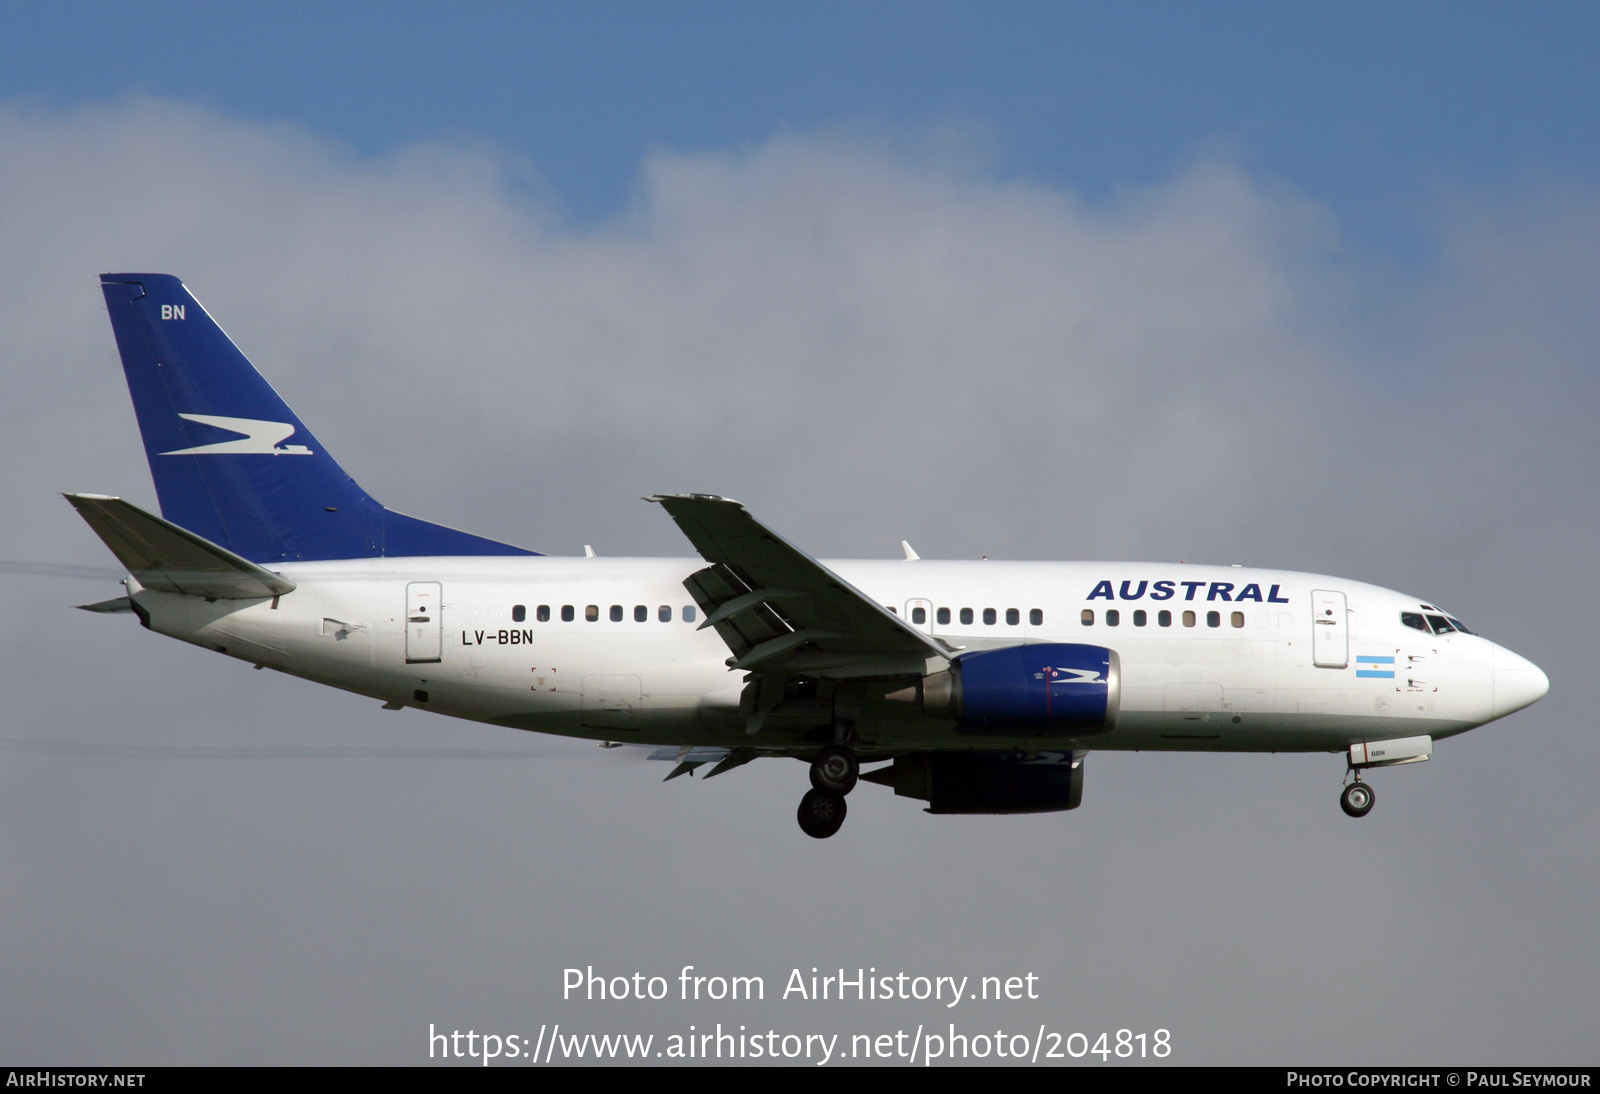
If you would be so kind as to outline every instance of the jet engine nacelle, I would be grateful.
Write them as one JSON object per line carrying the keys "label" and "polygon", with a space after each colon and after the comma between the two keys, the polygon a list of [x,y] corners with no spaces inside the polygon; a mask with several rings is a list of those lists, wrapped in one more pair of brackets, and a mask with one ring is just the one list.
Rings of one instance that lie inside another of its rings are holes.
{"label": "jet engine nacelle", "polygon": [[894,786],[896,794],[928,801],[927,812],[938,814],[1008,814],[1062,811],[1077,808],[1081,802],[1084,752],[1043,751],[1031,754],[984,752],[960,753],[945,752],[919,753],[898,757],[890,769],[862,777]]}
{"label": "jet engine nacelle", "polygon": [[1114,725],[1120,705],[1120,666],[1116,651],[1103,647],[1078,644],[1040,643],[967,653],[951,663],[951,669],[926,677],[922,683],[922,708],[927,715],[957,722],[959,732],[981,734],[1085,735],[1109,731]]}

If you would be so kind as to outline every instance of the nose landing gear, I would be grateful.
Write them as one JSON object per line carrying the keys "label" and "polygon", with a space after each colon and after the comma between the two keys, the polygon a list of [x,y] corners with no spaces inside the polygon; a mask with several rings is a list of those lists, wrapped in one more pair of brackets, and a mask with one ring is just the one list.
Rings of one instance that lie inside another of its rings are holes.
{"label": "nose landing gear", "polygon": [[1341,808],[1349,816],[1355,818],[1363,817],[1369,813],[1375,804],[1375,794],[1371,787],[1360,781],[1359,771],[1354,781],[1346,785],[1340,797]]}
{"label": "nose landing gear", "polygon": [[1355,818],[1364,817],[1371,811],[1375,802],[1375,793],[1370,786],[1362,782],[1362,771],[1367,768],[1393,766],[1427,761],[1432,753],[1432,737],[1423,735],[1406,738],[1358,742],[1349,746],[1347,757],[1347,778],[1351,779],[1344,788],[1340,800],[1341,807],[1347,815]]}

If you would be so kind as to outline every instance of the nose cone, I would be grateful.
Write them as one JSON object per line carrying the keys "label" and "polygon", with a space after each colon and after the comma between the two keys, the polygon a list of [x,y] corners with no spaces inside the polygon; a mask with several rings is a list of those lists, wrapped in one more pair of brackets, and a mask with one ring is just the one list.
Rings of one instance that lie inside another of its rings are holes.
{"label": "nose cone", "polygon": [[1547,694],[1549,683],[1547,675],[1531,662],[1508,650],[1497,646],[1494,655],[1494,684],[1493,717],[1500,718],[1530,705]]}

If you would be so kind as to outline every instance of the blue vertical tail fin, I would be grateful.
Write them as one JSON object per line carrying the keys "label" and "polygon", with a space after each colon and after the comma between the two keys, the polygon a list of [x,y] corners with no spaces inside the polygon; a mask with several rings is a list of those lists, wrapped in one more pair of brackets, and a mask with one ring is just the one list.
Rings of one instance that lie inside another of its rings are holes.
{"label": "blue vertical tail fin", "polygon": [[102,286],[164,518],[252,562],[436,555],[525,555],[533,552],[389,511],[364,492],[335,461],[176,277],[160,274],[104,274]]}

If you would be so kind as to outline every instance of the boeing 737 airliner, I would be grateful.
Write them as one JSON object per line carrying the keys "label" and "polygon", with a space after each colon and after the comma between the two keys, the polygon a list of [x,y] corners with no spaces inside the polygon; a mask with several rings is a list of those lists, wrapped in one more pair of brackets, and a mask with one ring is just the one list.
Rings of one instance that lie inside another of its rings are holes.
{"label": "boeing 737 airliner", "polygon": [[808,760],[811,786],[798,808],[801,829],[819,839],[839,831],[857,777],[924,801],[933,814],[1067,811],[1079,805],[1088,750],[1327,751],[1346,755],[1342,809],[1359,818],[1374,805],[1364,769],[1429,759],[1434,742],[1520,710],[1545,695],[1549,681],[1533,663],[1469,631],[1451,612],[1385,588],[1305,573],[1176,564],[949,562],[920,560],[818,561],[787,542],[730,499],[704,494],[650,496],[677,524],[701,560],[551,557],[389,511],[356,486],[175,276],[109,273],[101,283],[160,502],[160,518],[114,497],[77,493],[67,498],[128,570],[124,596],[85,608],[134,614],[146,628],[209,650],[403,706],[535,732],[655,746],[677,777],[710,762],[712,775],[765,756]]}

